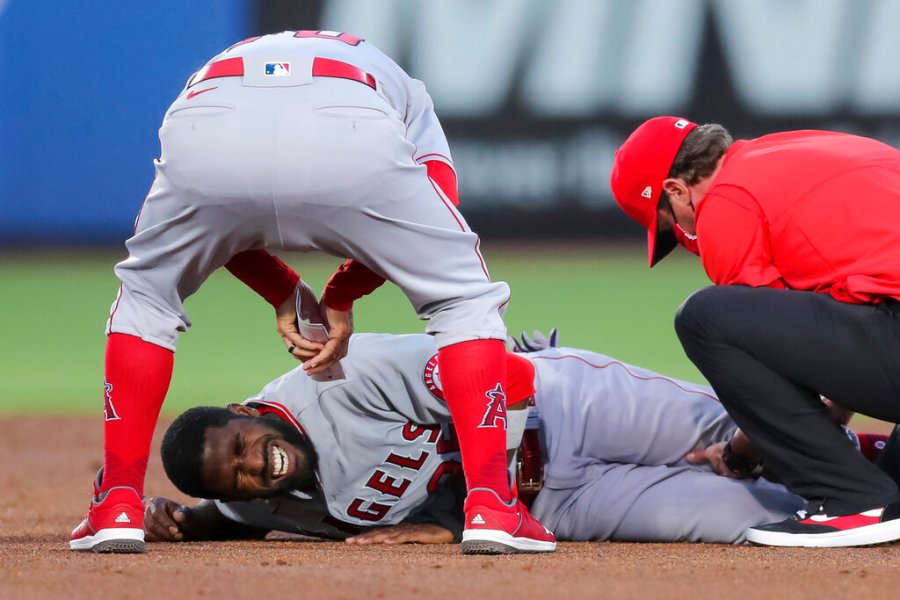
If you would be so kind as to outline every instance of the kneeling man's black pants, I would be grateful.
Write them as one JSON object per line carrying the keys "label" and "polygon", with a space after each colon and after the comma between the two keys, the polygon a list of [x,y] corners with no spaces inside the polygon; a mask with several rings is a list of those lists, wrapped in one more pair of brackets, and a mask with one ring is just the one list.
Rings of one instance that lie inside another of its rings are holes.
{"label": "kneeling man's black pants", "polygon": [[688,298],[678,311],[674,325],[686,353],[715,389],[721,401],[740,428],[763,450],[767,468],[793,492],[812,501],[824,501],[828,514],[851,514],[900,500],[896,483],[856,450],[820,400],[820,394],[848,409],[885,421],[900,422],[900,303],[890,301],[875,305],[860,305],[838,302],[826,294],[739,286],[714,286],[698,291]]}

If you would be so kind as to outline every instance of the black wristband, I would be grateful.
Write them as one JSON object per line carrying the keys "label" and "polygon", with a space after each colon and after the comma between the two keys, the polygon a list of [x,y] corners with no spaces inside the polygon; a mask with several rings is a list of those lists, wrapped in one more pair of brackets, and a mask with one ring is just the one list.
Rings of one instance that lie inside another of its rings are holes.
{"label": "black wristband", "polygon": [[724,465],[731,471],[736,474],[744,476],[753,476],[762,465],[762,458],[754,460],[748,458],[742,455],[734,453],[730,441],[724,447],[722,456]]}

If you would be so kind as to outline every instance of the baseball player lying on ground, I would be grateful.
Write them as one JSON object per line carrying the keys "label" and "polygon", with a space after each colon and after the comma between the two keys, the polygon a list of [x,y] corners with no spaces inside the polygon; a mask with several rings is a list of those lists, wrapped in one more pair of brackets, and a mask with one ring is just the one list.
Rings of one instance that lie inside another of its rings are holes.
{"label": "baseball player lying on ground", "polygon": [[[426,335],[357,334],[351,338],[351,351],[342,363],[347,379],[335,382],[315,382],[298,367],[268,385],[254,399],[226,408],[196,407],[179,416],[166,433],[161,451],[168,476],[183,493],[209,499],[189,508],[164,498],[150,498],[144,524],[148,540],[161,541],[261,536],[272,530],[361,543],[457,542],[463,529],[461,504],[464,492],[450,415],[443,400],[434,339]],[[507,423],[509,449],[521,446],[518,481],[523,499],[533,497],[532,512],[562,540],[677,541],[743,543],[747,527],[785,518],[805,505],[802,499],[763,477],[742,479],[718,476],[705,457],[723,472],[720,455],[705,449],[719,448],[735,433],[735,426],[709,388],[665,377],[590,351],[549,346],[536,352],[508,353],[510,412],[487,410],[485,420]]]}

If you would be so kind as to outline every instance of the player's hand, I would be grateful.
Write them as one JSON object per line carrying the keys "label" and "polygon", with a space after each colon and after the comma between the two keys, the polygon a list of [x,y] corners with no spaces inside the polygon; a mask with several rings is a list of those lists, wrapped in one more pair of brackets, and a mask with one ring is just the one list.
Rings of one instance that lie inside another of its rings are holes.
{"label": "player's hand", "polygon": [[303,367],[307,374],[312,375],[319,373],[332,366],[347,355],[350,337],[353,332],[352,310],[344,311],[335,310],[322,303],[321,307],[329,329],[329,339],[318,353],[304,363]]}
{"label": "player's hand", "polygon": [[444,544],[453,542],[453,536],[450,531],[438,525],[432,524],[420,524],[402,523],[398,525],[376,528],[346,539],[346,543],[363,545],[372,544],[401,544],[408,543],[431,544]]}
{"label": "player's hand", "polygon": [[739,479],[741,475],[732,471],[725,466],[723,458],[724,449],[727,442],[720,442],[703,449],[697,449],[690,452],[685,456],[686,460],[691,463],[700,465],[705,464],[709,464],[713,471],[720,476]]}
{"label": "player's hand", "polygon": [[299,288],[285,300],[281,305],[276,308],[276,328],[284,343],[294,357],[301,361],[305,361],[314,357],[324,349],[325,345],[319,342],[314,342],[303,337],[299,332],[297,325],[296,302],[296,296],[299,292]]}
{"label": "player's hand", "polygon": [[157,542],[161,541],[170,542],[182,541],[190,538],[192,529],[191,508],[166,498],[160,497],[151,497],[147,499],[144,518],[144,530],[147,541]]}

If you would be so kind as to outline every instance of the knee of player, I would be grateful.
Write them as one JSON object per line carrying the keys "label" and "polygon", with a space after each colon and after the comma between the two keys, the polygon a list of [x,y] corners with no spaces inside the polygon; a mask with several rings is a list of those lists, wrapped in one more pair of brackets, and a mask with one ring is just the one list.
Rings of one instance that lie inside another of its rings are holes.
{"label": "knee of player", "polygon": [[711,320],[717,315],[721,308],[718,301],[720,288],[716,286],[711,286],[697,291],[689,296],[676,311],[674,320],[675,330],[682,343],[708,332]]}
{"label": "knee of player", "polygon": [[483,296],[488,298],[501,309],[505,310],[506,305],[509,303],[511,296],[510,286],[504,281],[493,281],[488,283],[484,290]]}

